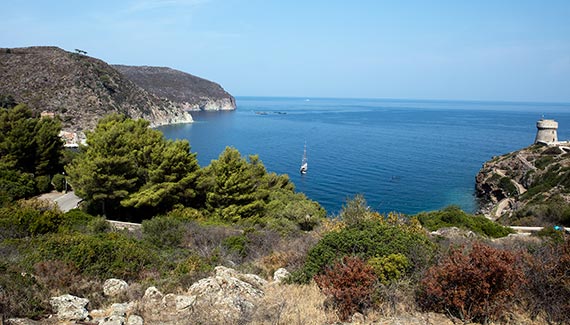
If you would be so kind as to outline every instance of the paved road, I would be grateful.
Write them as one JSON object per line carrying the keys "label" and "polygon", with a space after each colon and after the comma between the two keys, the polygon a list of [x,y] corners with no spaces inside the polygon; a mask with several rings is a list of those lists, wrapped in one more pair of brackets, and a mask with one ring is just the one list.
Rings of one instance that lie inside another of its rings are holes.
{"label": "paved road", "polygon": [[82,200],[82,199],[75,195],[73,191],[71,191],[53,200],[57,204],[61,211],[66,212],[70,210],[78,207],[78,205]]}

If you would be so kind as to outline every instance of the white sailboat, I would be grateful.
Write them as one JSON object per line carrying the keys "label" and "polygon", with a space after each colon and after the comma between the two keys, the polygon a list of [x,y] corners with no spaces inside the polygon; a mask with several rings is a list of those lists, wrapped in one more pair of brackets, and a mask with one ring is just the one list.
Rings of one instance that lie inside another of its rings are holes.
{"label": "white sailboat", "polygon": [[306,144],[305,142],[304,148],[304,152],[302,161],[300,169],[300,173],[302,174],[306,174],[308,169],[308,163],[306,149]]}

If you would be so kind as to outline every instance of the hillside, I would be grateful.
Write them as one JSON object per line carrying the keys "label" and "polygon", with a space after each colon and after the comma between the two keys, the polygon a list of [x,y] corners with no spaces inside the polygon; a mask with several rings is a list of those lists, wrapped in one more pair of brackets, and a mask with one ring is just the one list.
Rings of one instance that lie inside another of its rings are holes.
{"label": "hillside", "polygon": [[115,69],[103,61],[84,55],[68,52],[56,47],[30,47],[26,48],[0,49],[0,94],[12,96],[16,102],[26,103],[36,113],[43,111],[52,112],[61,117],[65,130],[76,131],[89,130],[94,128],[98,119],[109,113],[121,113],[132,118],[143,118],[150,121],[153,126],[172,123],[191,122],[192,116],[178,105],[145,90],[124,77]]}
{"label": "hillside", "polygon": [[476,178],[476,186],[477,194],[481,204],[481,212],[498,221],[512,225],[538,226],[562,224],[566,226],[570,225],[570,208],[568,204],[570,200],[570,149],[563,146],[551,146],[533,145],[527,148],[494,158],[484,164]]}
{"label": "hillside", "polygon": [[166,98],[187,110],[234,110],[236,106],[234,97],[229,94],[218,84],[202,78],[180,71],[165,67],[134,66],[116,65],[112,66],[134,83],[146,90],[161,97]]}

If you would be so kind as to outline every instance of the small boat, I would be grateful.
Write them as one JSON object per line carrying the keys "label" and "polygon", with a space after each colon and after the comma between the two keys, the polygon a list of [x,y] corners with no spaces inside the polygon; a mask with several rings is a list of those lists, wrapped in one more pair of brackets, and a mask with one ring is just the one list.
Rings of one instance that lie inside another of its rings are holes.
{"label": "small boat", "polygon": [[306,144],[305,142],[304,151],[304,152],[302,161],[300,169],[300,173],[302,174],[306,174],[308,169],[308,163],[306,149]]}

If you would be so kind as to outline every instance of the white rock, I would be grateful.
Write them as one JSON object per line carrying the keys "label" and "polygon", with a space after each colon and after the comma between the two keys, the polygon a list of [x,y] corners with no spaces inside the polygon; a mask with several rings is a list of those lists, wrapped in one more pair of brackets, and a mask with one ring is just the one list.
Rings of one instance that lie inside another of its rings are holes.
{"label": "white rock", "polygon": [[144,321],[142,317],[137,315],[130,315],[127,320],[127,321],[126,325],[144,325]]}
{"label": "white rock", "polygon": [[251,284],[255,287],[259,289],[263,288],[264,286],[268,284],[268,282],[264,279],[254,274],[243,274],[237,278],[241,280]]}
{"label": "white rock", "polygon": [[113,278],[105,281],[103,285],[103,292],[105,296],[115,297],[123,293],[128,289],[128,283],[122,280]]}
{"label": "white rock", "polygon": [[222,312],[229,314],[249,312],[254,308],[253,301],[263,296],[264,292],[259,288],[254,287],[253,285],[240,279],[243,275],[232,269],[221,267],[215,267],[216,275],[208,278],[202,279],[192,285],[189,289],[189,295],[196,296],[196,303],[197,309],[202,304],[209,306],[213,306]]}
{"label": "white rock", "polygon": [[129,303],[115,303],[111,305],[111,315],[118,316],[125,316],[130,306]]}
{"label": "white rock", "polygon": [[106,311],[99,309],[95,309],[90,311],[89,312],[89,316],[92,321],[97,323],[105,318],[107,315]]}
{"label": "white rock", "polygon": [[196,296],[177,295],[175,300],[176,304],[176,309],[177,311],[181,311],[189,308],[193,306],[196,300]]}
{"label": "white rock", "polygon": [[143,297],[143,300],[161,300],[163,299],[163,295],[156,287],[152,286],[152,287],[147,288]]}
{"label": "white rock", "polygon": [[274,282],[279,283],[280,283],[290,276],[290,272],[289,272],[284,268],[280,268],[274,272],[273,277]]}
{"label": "white rock", "polygon": [[230,277],[235,278],[248,283],[255,287],[255,288],[260,289],[264,286],[267,285],[267,281],[263,279],[257,275],[253,274],[243,274],[231,268],[226,267],[222,266],[215,267],[216,276],[225,277]]}
{"label": "white rock", "polygon": [[168,309],[175,308],[176,304],[176,295],[171,293],[170,294],[166,294],[162,299],[162,305],[166,308],[170,308]]}
{"label": "white rock", "polygon": [[114,316],[107,317],[99,322],[99,325],[124,325],[125,323],[125,318],[126,317],[113,315]]}
{"label": "white rock", "polygon": [[57,297],[53,297],[50,299],[50,303],[54,310],[57,310],[57,317],[61,320],[82,320],[88,317],[88,312],[85,307],[89,303],[88,299],[78,297],[67,294]]}

